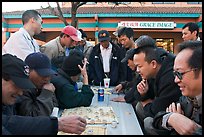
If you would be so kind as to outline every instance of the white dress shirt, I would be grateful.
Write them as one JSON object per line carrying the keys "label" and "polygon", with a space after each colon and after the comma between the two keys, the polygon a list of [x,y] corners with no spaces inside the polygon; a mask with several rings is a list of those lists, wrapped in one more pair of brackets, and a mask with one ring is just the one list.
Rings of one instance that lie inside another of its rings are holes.
{"label": "white dress shirt", "polygon": [[2,55],[7,53],[9,54],[16,55],[16,56],[24,61],[27,56],[28,55],[35,52],[40,52],[39,47],[35,39],[31,38],[31,37],[26,30],[22,27],[9,38],[5,44],[2,49]]}
{"label": "white dress shirt", "polygon": [[102,47],[102,45],[100,45],[100,48],[103,61],[103,68],[105,73],[108,72],[110,72],[110,58],[112,50],[112,45],[109,41],[109,47],[107,48]]}

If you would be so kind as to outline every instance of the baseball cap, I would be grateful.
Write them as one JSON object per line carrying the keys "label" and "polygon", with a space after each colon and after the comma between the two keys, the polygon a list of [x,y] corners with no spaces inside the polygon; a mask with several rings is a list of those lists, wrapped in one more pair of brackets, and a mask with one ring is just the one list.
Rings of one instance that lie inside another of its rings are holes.
{"label": "baseball cap", "polygon": [[109,32],[106,30],[101,30],[100,32],[99,30],[98,37],[99,42],[104,41],[110,41],[111,40]]}
{"label": "baseball cap", "polygon": [[74,41],[81,41],[81,38],[80,40],[79,35],[77,29],[72,26],[65,26],[62,31],[62,33],[69,35]]}
{"label": "baseball cap", "polygon": [[25,62],[24,62],[20,59],[15,56],[14,56],[10,54],[6,54],[2,55],[2,73],[7,74],[9,75],[10,79],[14,82],[16,86],[22,89],[29,89],[36,88],[32,82],[30,81],[29,76],[29,66],[26,65]]}
{"label": "baseball cap", "polygon": [[27,56],[25,60],[25,63],[30,67],[28,68],[33,69],[41,76],[50,76],[56,74],[56,72],[55,71],[51,69],[51,62],[47,56],[43,53],[39,52],[34,52],[36,53],[32,53]]}
{"label": "baseball cap", "polygon": [[118,35],[119,30],[120,30],[126,26],[119,26],[117,27],[115,32],[112,33],[117,37]]}
{"label": "baseball cap", "polygon": [[135,54],[135,49],[130,49],[126,52],[125,59],[124,57],[121,61],[122,63],[126,62],[130,59],[133,60],[134,52]]}

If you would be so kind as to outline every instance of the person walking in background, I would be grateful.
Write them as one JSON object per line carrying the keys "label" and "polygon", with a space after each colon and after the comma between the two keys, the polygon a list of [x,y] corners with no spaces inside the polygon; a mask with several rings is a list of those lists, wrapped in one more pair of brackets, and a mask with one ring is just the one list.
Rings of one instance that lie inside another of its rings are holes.
{"label": "person walking in background", "polygon": [[25,63],[29,66],[29,70],[30,74],[29,73],[29,78],[33,83],[33,84],[37,87],[29,90],[31,91],[27,92],[27,91],[23,93],[23,97],[22,95],[16,105],[17,114],[21,115],[34,116],[50,116],[52,112],[54,107],[58,107],[58,103],[55,94],[55,89],[54,85],[50,82],[52,75],[57,74],[56,72],[51,69],[51,64],[49,59],[45,54],[38,52],[34,53],[32,53],[27,56],[25,60]]}
{"label": "person walking in background", "polygon": [[10,54],[15,55],[19,58],[23,60],[25,60],[26,56],[30,54],[30,53],[39,52],[40,52],[39,47],[39,46],[36,41],[33,37],[35,35],[40,34],[40,33],[42,30],[42,24],[43,22],[40,14],[35,10],[28,10],[23,13],[22,18],[23,27],[21,28],[11,36],[5,44],[2,49],[2,54]]}
{"label": "person walking in background", "polygon": [[190,22],[188,23],[186,23],[182,28],[182,39],[185,41],[192,40],[196,41],[194,40],[200,40],[199,33],[199,27],[196,23]]}

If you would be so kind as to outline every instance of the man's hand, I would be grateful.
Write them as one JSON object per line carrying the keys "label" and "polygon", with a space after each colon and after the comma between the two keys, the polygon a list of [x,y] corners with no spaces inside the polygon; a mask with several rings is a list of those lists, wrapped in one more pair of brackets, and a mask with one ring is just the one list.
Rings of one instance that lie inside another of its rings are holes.
{"label": "man's hand", "polygon": [[137,86],[137,89],[141,96],[144,96],[147,92],[149,88],[147,80],[143,79]]}
{"label": "man's hand", "polygon": [[192,135],[193,131],[194,133],[195,131],[198,127],[202,127],[201,126],[194,122],[194,121],[183,115],[178,113],[174,113],[172,114],[171,114],[168,120],[168,124],[174,128],[180,135]]}
{"label": "man's hand", "polygon": [[48,84],[44,84],[43,87],[44,89],[54,92],[55,90],[55,86],[51,83],[46,83]]}
{"label": "man's hand", "polygon": [[85,132],[85,130],[87,123],[85,119],[79,116],[63,116],[65,117],[60,117],[58,120],[58,131],[62,131],[66,133],[79,134],[81,134],[84,130]]}
{"label": "man's hand", "polygon": [[117,98],[112,98],[111,101],[118,102],[125,102],[125,101],[124,97],[115,97]]}
{"label": "man's hand", "polygon": [[115,87],[115,91],[118,93],[122,92],[122,84],[120,84]]}

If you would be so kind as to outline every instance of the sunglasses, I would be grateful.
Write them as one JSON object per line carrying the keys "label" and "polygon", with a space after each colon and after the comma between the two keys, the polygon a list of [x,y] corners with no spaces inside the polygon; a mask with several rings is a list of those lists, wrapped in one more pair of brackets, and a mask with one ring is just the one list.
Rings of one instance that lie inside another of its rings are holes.
{"label": "sunglasses", "polygon": [[176,77],[177,76],[179,80],[182,80],[183,79],[183,75],[189,72],[194,71],[198,68],[193,68],[195,69],[191,69],[184,72],[173,71],[173,75]]}

